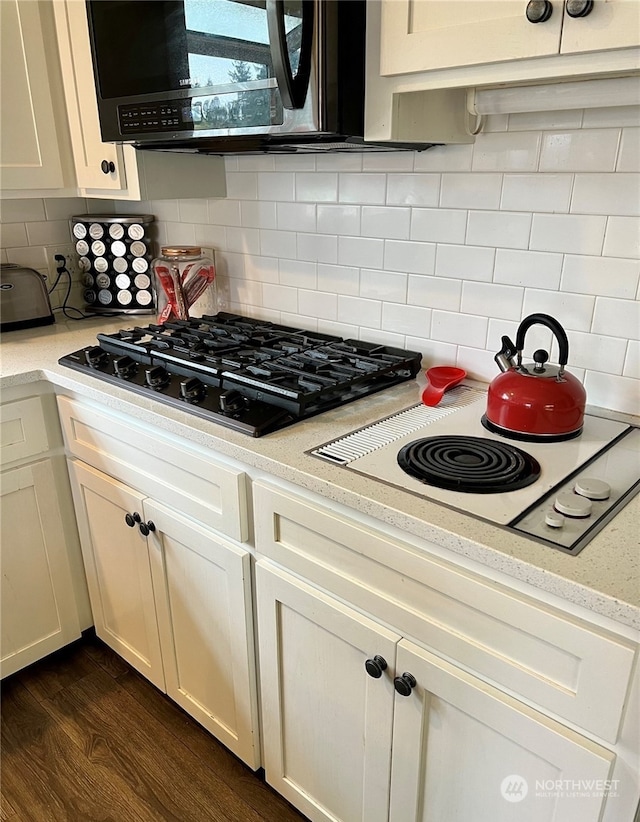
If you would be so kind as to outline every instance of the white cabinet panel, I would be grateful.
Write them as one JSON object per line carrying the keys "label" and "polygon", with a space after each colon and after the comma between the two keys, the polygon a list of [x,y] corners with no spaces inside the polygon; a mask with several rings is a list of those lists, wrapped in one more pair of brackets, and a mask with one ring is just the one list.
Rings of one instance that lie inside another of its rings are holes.
{"label": "white cabinet panel", "polygon": [[250,554],[148,498],[144,504],[144,520],[154,522],[155,529],[148,538],[167,693],[172,698],[246,763],[256,769],[260,763],[257,735],[257,709],[251,593]]}
{"label": "white cabinet panel", "polygon": [[413,673],[418,683],[409,696],[395,696],[390,822],[468,822],[471,818],[499,822],[598,822],[605,802],[601,788],[610,777],[615,757],[611,752],[538,713],[409,642],[402,640],[398,646],[397,669]]}
{"label": "white cabinet panel", "polygon": [[[259,624],[261,688],[266,777],[269,783],[313,821],[338,820],[345,822],[382,822],[387,819],[393,688],[390,672],[394,666],[397,635],[262,560],[256,566]],[[380,654],[390,666],[378,680],[366,675],[364,662]]]}
{"label": "white cabinet panel", "polygon": [[2,522],[1,593],[1,610],[2,676],[10,674],[80,637],[79,622],[64,529],[51,461],[47,459],[32,464],[5,471],[2,476],[0,518]]}
{"label": "white cabinet panel", "polygon": [[144,496],[103,474],[77,462],[70,461],[69,466],[92,608],[97,635],[158,687],[164,690],[164,679],[147,543],[137,527],[129,527],[125,521],[125,515],[137,513],[142,517]]}
{"label": "white cabinet panel", "polygon": [[0,5],[0,89],[2,133],[0,141],[0,167],[2,171],[2,187],[6,190],[63,188],[64,180],[50,78],[45,49],[41,4],[27,0],[1,0]]}
{"label": "white cabinet panel", "polygon": [[595,0],[591,11],[586,17],[572,18],[565,11],[562,30],[561,53],[568,54],[633,47],[640,45],[640,3],[636,0]]}

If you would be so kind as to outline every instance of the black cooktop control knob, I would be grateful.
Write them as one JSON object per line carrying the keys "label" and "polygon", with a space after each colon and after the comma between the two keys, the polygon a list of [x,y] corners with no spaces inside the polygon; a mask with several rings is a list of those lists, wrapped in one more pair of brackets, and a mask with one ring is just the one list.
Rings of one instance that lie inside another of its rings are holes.
{"label": "black cooktop control knob", "polygon": [[197,377],[191,377],[180,382],[180,393],[183,399],[188,402],[194,403],[202,401],[205,398],[207,390],[205,385]]}
{"label": "black cooktop control knob", "polygon": [[108,359],[107,353],[99,346],[93,346],[85,351],[85,362],[92,368],[98,368],[106,364]]}
{"label": "black cooktop control knob", "polygon": [[243,410],[245,407],[246,402],[244,397],[237,391],[233,390],[228,390],[221,393],[219,397],[219,405],[220,411],[224,414],[235,414]]}
{"label": "black cooktop control knob", "polygon": [[116,375],[124,379],[129,379],[137,374],[138,364],[132,358],[127,355],[124,355],[114,358],[113,363]]}
{"label": "black cooktop control knob", "polygon": [[169,383],[170,379],[170,375],[164,367],[157,365],[158,366],[153,366],[145,370],[145,380],[148,386],[154,389],[161,389]]}

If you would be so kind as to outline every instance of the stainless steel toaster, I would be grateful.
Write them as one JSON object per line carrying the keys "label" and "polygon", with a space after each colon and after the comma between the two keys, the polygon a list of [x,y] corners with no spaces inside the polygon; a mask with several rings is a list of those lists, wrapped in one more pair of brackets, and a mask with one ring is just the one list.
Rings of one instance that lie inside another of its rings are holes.
{"label": "stainless steel toaster", "polygon": [[0,331],[6,331],[45,325],[54,323],[54,319],[44,277],[33,269],[10,263],[0,264]]}

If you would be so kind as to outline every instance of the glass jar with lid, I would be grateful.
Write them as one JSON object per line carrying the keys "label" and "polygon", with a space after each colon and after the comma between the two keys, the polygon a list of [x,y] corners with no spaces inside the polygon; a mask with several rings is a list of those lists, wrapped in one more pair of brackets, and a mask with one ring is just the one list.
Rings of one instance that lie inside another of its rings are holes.
{"label": "glass jar with lid", "polygon": [[215,280],[215,266],[213,258],[205,255],[200,246],[166,246],[161,248],[161,255],[152,261],[152,269],[157,293],[158,321],[163,322],[174,319],[185,320],[192,316],[200,316],[204,313],[217,313],[217,288]]}

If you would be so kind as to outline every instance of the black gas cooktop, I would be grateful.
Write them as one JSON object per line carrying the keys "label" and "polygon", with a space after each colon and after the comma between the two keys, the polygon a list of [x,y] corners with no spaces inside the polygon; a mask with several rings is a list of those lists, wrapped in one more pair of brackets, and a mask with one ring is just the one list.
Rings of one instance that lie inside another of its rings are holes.
{"label": "black gas cooktop", "polygon": [[328,335],[223,312],[213,315],[122,330],[113,334],[97,334],[97,344],[61,357],[60,364],[147,396],[256,437],[266,434],[415,377],[421,366],[421,353]]}

